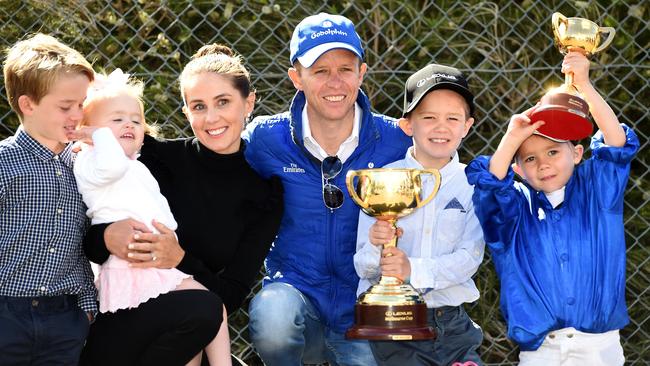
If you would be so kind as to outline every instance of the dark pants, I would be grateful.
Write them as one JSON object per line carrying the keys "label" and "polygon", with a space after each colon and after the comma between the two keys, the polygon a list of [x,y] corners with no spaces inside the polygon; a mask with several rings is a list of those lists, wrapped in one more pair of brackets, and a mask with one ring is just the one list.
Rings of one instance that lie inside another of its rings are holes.
{"label": "dark pants", "polygon": [[77,306],[77,296],[65,295],[50,297],[14,297],[0,296],[0,365],[6,366],[13,365],[77,365],[84,342],[88,333],[89,323],[86,313]]}
{"label": "dark pants", "polygon": [[154,365],[177,366],[184,365],[203,349],[215,337],[222,322],[222,302],[216,294],[203,290],[181,290],[163,294],[140,305],[136,308],[119,310],[114,313],[100,313],[91,327],[89,336],[81,358],[81,365],[98,366],[104,365],[117,366],[127,366],[136,365],[141,366]]}
{"label": "dark pants", "polygon": [[379,366],[430,365],[448,366],[458,362],[463,366],[472,364],[467,362],[472,362],[478,365],[483,365],[477,352],[483,338],[482,331],[469,317],[462,306],[456,307],[443,307],[435,309],[428,309],[428,324],[436,329],[437,337],[434,341],[371,341],[370,345]]}

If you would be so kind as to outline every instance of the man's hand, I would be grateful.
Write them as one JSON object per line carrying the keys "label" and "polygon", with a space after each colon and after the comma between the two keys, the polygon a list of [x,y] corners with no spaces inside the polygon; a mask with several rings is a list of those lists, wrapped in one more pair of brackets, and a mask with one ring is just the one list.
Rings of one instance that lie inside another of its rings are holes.
{"label": "man's hand", "polygon": [[150,233],[150,231],[145,224],[133,219],[125,219],[113,223],[108,226],[104,232],[104,240],[108,251],[112,254],[122,259],[129,261],[133,261],[128,256],[128,245],[135,241],[134,236],[140,233]]}
{"label": "man's hand", "polygon": [[147,233],[141,233],[135,235],[136,242],[129,245],[128,250],[128,257],[133,261],[130,265],[133,268],[174,268],[180,263],[186,253],[180,246],[177,238],[174,232],[163,224],[153,220],[152,224],[159,232],[159,234]]}
{"label": "man's hand", "polygon": [[384,276],[396,277],[402,281],[405,281],[409,279],[411,274],[411,266],[407,255],[401,250],[396,247],[389,247],[382,250],[382,258],[380,262],[382,274]]}

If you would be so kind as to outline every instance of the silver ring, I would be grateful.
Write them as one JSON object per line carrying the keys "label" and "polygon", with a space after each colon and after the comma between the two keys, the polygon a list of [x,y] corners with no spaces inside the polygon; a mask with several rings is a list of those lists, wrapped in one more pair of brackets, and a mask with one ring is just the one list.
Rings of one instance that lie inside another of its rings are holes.
{"label": "silver ring", "polygon": [[156,261],[157,260],[157,256],[156,258],[155,254],[152,253],[151,255],[152,257],[152,261]]}

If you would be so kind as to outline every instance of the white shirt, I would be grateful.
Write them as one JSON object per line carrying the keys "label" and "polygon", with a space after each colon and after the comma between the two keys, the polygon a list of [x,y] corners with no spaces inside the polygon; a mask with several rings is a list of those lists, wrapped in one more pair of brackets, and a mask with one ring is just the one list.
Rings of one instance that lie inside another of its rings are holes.
{"label": "white shirt", "polygon": [[[359,105],[355,102],[353,125],[353,129],[350,136],[340,145],[336,155],[344,163],[352,154],[358,145],[359,141],[359,132],[362,114],[362,110]],[[305,104],[302,114],[303,141],[306,149],[315,157],[321,161],[330,156],[318,143],[312,136],[307,113],[307,104]]]}
{"label": "white shirt", "polygon": [[[469,185],[464,172],[465,164],[460,164],[457,152],[451,161],[440,170],[442,180],[440,190],[431,202],[413,213],[398,220],[397,226],[403,228],[404,232],[402,237],[398,239],[397,247],[406,253],[411,265],[410,283],[422,294],[429,309],[444,306],[457,306],[463,303],[476,301],[479,297],[479,292],[472,279],[483,259],[485,241],[479,222],[475,214],[472,200],[473,186]],[[360,212],[357,239],[357,252],[354,256],[355,269],[360,278],[357,294],[361,294],[373,284],[378,282],[381,272],[380,263],[381,247],[369,243],[369,229],[376,220]],[[412,157],[412,146],[403,160],[388,164],[386,168],[424,168]],[[423,175],[424,196],[431,192],[434,181],[432,175]]]}
{"label": "white shirt", "polygon": [[175,231],[177,226],[166,199],[160,192],[159,185],[146,166],[137,160],[133,160],[128,158],[109,128],[99,128],[94,132],[92,137],[94,146],[84,145],[77,155],[73,168],[79,191],[88,207],[87,214],[93,224],[113,222],[128,218],[133,218],[146,224],[152,231],[156,232],[151,224],[153,218]]}
{"label": "white shirt", "polygon": [[545,194],[547,198],[551,204],[553,208],[555,208],[562,203],[563,203],[564,199],[566,186],[563,186],[563,187],[555,191],[548,193]]}

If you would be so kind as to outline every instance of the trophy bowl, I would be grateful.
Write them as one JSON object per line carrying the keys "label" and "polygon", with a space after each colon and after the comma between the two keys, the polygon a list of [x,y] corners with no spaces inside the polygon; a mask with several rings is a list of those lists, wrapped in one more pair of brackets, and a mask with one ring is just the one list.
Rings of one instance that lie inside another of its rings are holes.
{"label": "trophy bowl", "polygon": [[[615,33],[614,27],[600,27],[595,23],[587,19],[575,17],[568,18],[556,11],[552,16],[552,26],[556,45],[562,54],[565,54],[572,50],[582,50],[588,57],[605,49],[613,40]],[[607,37],[601,44],[602,34],[607,34]]]}
{"label": "trophy bowl", "polygon": [[[557,139],[566,140],[579,140],[592,134],[593,127],[589,117],[589,107],[573,84],[573,73],[565,73],[565,83],[561,86],[546,93],[540,100],[540,105],[531,116],[531,123],[542,120],[547,122],[537,130],[540,134]],[[574,17],[568,18],[557,12],[552,15],[552,26],[555,43],[562,54],[572,51],[582,52],[588,57],[605,49],[612,41],[616,31],[610,27],[601,27],[587,19]],[[603,37],[606,33],[607,37]]]}
{"label": "trophy bowl", "polygon": [[[355,325],[346,332],[346,338],[353,339],[386,340],[422,340],[435,338],[435,332],[427,323],[427,310],[426,303],[422,297],[411,285],[393,277],[382,276],[379,282],[360,295],[355,306]],[[434,169],[421,170],[415,169],[384,169],[349,170],[346,177],[346,184],[351,197],[364,213],[375,218],[388,221],[395,227],[398,218],[408,215],[418,208],[423,206],[432,200],[439,189],[441,180],[440,173]],[[421,176],[427,174],[434,175],[435,183],[432,192],[424,199]],[[397,237],[383,247],[397,246]],[[355,188],[354,182],[355,178],[359,179]]]}

